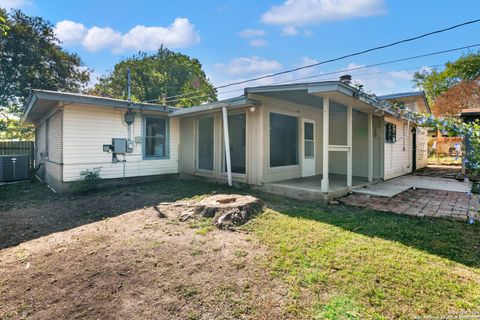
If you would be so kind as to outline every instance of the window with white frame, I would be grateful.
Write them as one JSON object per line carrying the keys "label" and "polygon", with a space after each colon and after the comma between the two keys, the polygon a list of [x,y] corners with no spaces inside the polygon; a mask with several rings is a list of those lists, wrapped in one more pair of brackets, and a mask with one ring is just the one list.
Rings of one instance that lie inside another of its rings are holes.
{"label": "window with white frame", "polygon": [[143,149],[145,158],[155,158],[159,159],[164,158],[168,158],[169,154],[168,145],[168,119],[159,117],[151,116],[145,116],[144,121],[144,147]]}

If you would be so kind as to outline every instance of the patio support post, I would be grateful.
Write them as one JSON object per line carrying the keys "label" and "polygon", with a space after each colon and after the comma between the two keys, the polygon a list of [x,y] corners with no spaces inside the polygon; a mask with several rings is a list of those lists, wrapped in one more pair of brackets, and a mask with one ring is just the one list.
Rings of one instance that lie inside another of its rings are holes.
{"label": "patio support post", "polygon": [[228,185],[232,187],[232,181],[231,162],[231,158],[229,140],[228,116],[227,112],[227,108],[228,107],[224,106],[222,108],[223,122],[224,136],[225,154],[227,170],[228,180]]}
{"label": "patio support post", "polygon": [[347,144],[348,148],[347,157],[347,187],[351,187],[352,185],[352,163],[353,151],[353,147],[352,140],[353,142],[352,131],[352,123],[353,113],[352,106],[348,106],[347,109]]}
{"label": "patio support post", "polygon": [[373,116],[372,114],[368,114],[368,180],[369,182],[373,181]]}
{"label": "patio support post", "polygon": [[323,150],[322,154],[323,160],[323,165],[321,185],[321,192],[328,193],[329,189],[329,121],[330,123],[329,114],[329,97],[323,97]]}

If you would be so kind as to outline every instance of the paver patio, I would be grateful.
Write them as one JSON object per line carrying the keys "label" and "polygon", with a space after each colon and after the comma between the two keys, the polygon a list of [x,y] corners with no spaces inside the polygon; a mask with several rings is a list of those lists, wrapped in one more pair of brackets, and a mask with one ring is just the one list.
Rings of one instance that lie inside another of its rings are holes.
{"label": "paver patio", "polygon": [[365,194],[353,193],[339,200],[342,204],[353,206],[363,207],[375,210],[422,217],[426,216],[447,218],[461,220],[468,220],[469,216],[476,220],[480,221],[478,213],[479,203],[478,196],[460,192],[424,189],[411,189],[400,193],[392,197],[387,197]]}

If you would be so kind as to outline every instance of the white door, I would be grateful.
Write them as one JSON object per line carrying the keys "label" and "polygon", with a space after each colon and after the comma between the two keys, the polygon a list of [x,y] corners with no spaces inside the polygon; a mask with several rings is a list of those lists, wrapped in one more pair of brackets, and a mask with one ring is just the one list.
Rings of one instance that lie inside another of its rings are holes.
{"label": "white door", "polygon": [[302,176],[304,177],[311,176],[315,175],[316,154],[315,145],[315,121],[311,120],[303,119],[302,122],[302,131],[303,145],[302,152],[303,156],[302,167]]}

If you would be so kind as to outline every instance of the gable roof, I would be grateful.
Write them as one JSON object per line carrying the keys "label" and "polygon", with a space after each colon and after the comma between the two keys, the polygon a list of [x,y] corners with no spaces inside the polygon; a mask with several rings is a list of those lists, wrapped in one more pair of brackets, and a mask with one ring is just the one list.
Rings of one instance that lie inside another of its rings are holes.
{"label": "gable roof", "polygon": [[431,110],[426,96],[424,91],[412,91],[410,92],[396,93],[378,96],[377,98],[380,100],[392,100],[413,97],[421,97],[423,100],[425,104],[426,108],[429,113],[431,113]]}
{"label": "gable roof", "polygon": [[306,96],[316,97],[316,95],[321,96],[321,94],[332,94],[357,100],[359,104],[380,110],[383,112],[392,113],[384,102],[379,100],[373,95],[366,94],[351,86],[339,81],[324,81],[320,82],[297,83],[287,84],[250,87],[244,88],[244,95],[229,99],[223,100],[189,108],[178,109],[172,112],[169,116],[179,116],[209,111],[223,107],[233,108],[251,105],[258,105],[259,101],[255,100],[250,94],[264,94],[276,93],[293,94],[300,91]]}

